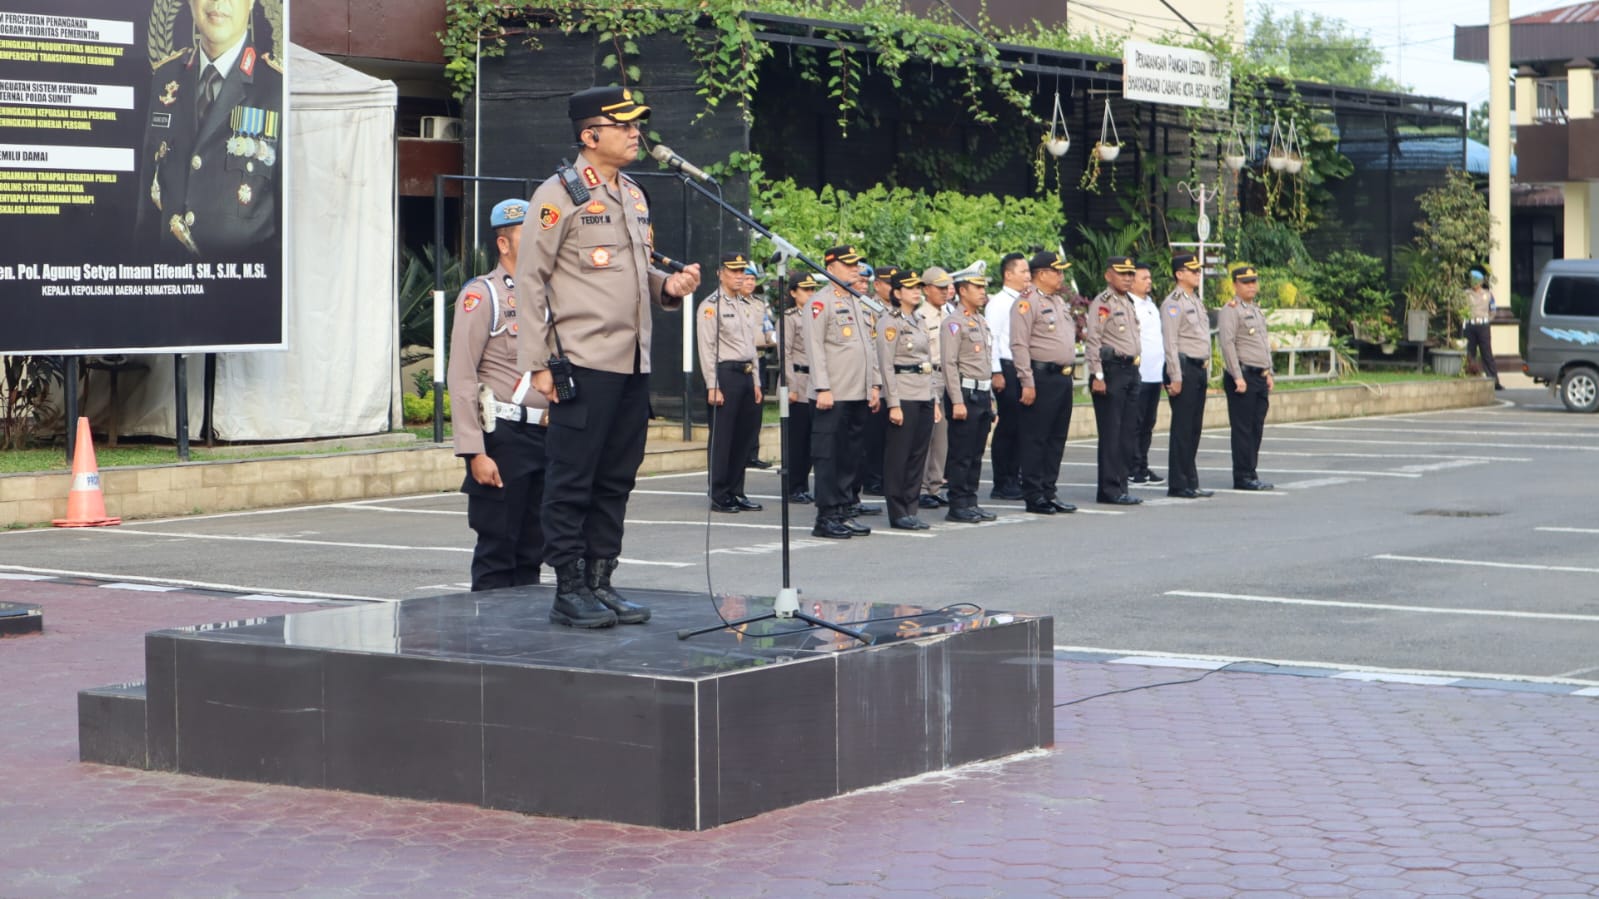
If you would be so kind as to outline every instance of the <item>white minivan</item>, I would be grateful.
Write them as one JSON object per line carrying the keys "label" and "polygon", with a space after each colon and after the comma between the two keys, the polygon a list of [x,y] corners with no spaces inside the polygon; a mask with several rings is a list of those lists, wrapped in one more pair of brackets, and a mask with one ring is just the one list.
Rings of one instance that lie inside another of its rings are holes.
{"label": "white minivan", "polygon": [[1531,303],[1525,330],[1524,371],[1537,382],[1551,384],[1569,410],[1584,412],[1599,411],[1599,260],[1553,260],[1545,266]]}

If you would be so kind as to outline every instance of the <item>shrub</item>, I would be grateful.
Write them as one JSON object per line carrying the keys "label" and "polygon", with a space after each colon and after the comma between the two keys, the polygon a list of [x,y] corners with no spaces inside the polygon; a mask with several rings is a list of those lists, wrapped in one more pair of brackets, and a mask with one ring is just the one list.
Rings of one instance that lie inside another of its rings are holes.
{"label": "shrub", "polygon": [[[421,397],[408,394],[402,394],[403,417],[406,424],[412,425],[430,423],[433,418],[434,401],[431,391]],[[443,414],[446,420],[451,417],[451,407],[450,396],[446,390],[443,399]]]}
{"label": "shrub", "polygon": [[[998,262],[1005,253],[1059,248],[1066,222],[1060,203],[1030,198],[973,196],[948,191],[929,193],[878,185],[857,194],[825,187],[819,192],[796,186],[792,180],[766,182],[754,178],[752,212],[774,232],[794,242],[801,252],[818,261],[826,248],[844,243],[856,246],[872,264],[892,263],[918,270],[936,264],[954,272],[980,259],[987,260],[990,278],[998,277]],[[772,254],[774,246],[758,238],[753,251],[758,258]]]}

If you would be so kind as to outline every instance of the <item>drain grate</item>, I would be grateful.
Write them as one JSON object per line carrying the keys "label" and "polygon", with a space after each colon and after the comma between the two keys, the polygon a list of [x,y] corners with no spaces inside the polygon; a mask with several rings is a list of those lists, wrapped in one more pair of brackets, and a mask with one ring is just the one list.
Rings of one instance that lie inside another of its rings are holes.
{"label": "drain grate", "polygon": [[1440,509],[1427,509],[1411,513],[1415,515],[1454,518],[1482,518],[1499,516],[1505,513],[1498,511],[1478,510]]}

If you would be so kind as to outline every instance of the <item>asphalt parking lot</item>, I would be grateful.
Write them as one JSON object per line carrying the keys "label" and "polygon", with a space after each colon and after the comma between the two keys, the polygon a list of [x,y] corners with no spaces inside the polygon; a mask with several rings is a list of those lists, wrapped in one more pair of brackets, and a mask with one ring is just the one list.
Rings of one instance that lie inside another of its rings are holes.
{"label": "asphalt parking lot", "polygon": [[[1055,641],[1062,648],[1599,683],[1599,520],[1591,468],[1599,448],[1599,418],[1568,414],[1545,390],[1508,390],[1499,406],[1439,413],[1268,426],[1260,472],[1279,489],[1261,494],[1228,491],[1230,460],[1226,430],[1206,431],[1199,460],[1201,480],[1218,494],[1207,500],[1167,499],[1163,486],[1134,489],[1147,503],[1127,510],[1093,504],[1094,442],[1070,443],[1061,475],[1062,498],[1083,507],[1076,515],[1028,516],[1017,502],[983,501],[1001,517],[987,525],[957,525],[929,512],[930,532],[891,532],[881,515],[864,520],[878,529],[868,538],[837,542],[810,537],[811,507],[792,506],[792,580],[804,597],[879,600],[936,606],[961,601],[1056,616]],[[459,494],[427,495],[132,523],[113,528],[0,533],[0,577],[84,575],[132,590],[195,585],[282,599],[391,600],[464,590],[472,538]],[[767,509],[730,517],[707,512],[703,472],[643,479],[631,503],[620,587],[631,583],[707,594],[771,594],[781,585],[781,532],[776,474],[751,471],[750,492]],[[1165,435],[1157,435],[1151,463],[1164,465]]]}

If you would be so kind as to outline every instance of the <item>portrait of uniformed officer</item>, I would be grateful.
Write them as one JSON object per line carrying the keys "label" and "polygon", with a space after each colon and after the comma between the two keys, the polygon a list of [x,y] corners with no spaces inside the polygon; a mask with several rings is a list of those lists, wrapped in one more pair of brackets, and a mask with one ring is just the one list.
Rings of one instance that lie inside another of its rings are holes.
{"label": "portrait of uniformed officer", "polygon": [[220,257],[273,241],[280,230],[284,134],[283,97],[283,63],[270,53],[271,42],[255,28],[256,0],[187,0],[193,26],[194,42],[154,61],[140,162],[137,232],[163,255]]}
{"label": "portrait of uniformed officer", "polygon": [[808,390],[810,369],[805,330],[805,316],[811,298],[820,286],[817,279],[808,272],[798,272],[788,275],[787,291],[793,305],[782,315],[784,365],[789,404],[789,424],[786,457],[789,474],[789,501],[806,505],[814,501],[809,485],[812,463],[811,450],[812,408]]}
{"label": "portrait of uniformed officer", "polygon": [[935,373],[928,335],[916,311],[923,299],[922,282],[914,271],[897,271],[890,282],[890,300],[894,305],[879,319],[876,338],[889,424],[884,442],[884,491],[891,527],[904,530],[930,529],[916,514],[933,424],[943,414],[934,405],[935,396],[942,396],[942,390],[935,388]]}
{"label": "portrait of uniformed officer", "polygon": [[1270,490],[1274,485],[1260,480],[1257,469],[1259,449],[1274,383],[1273,369],[1265,316],[1255,301],[1259,290],[1257,269],[1244,265],[1231,270],[1235,297],[1218,311],[1218,337],[1225,373],[1223,384],[1229,412],[1234,489],[1250,491]]}
{"label": "portrait of uniformed officer", "polygon": [[1201,264],[1193,254],[1184,253],[1173,256],[1172,270],[1176,286],[1161,305],[1162,333],[1166,369],[1169,379],[1167,390],[1171,414],[1168,462],[1168,496],[1193,499],[1212,496],[1213,492],[1199,487],[1196,459],[1201,436],[1211,357],[1211,341],[1208,315],[1198,294],[1202,278]]}
{"label": "portrait of uniformed officer", "polygon": [[1088,305],[1084,346],[1098,434],[1098,477],[1097,502],[1132,506],[1143,501],[1128,494],[1128,471],[1136,425],[1134,406],[1140,379],[1139,371],[1141,336],[1133,302],[1129,295],[1136,271],[1136,262],[1128,256],[1111,256],[1104,275],[1107,287]]}
{"label": "portrait of uniformed officer", "polygon": [[557,591],[550,620],[567,626],[596,627],[647,621],[649,610],[622,597],[610,584],[621,549],[626,508],[644,455],[649,411],[648,378],[651,366],[651,303],[676,309],[701,281],[697,263],[673,275],[650,266],[653,232],[648,201],[642,189],[621,170],[638,158],[641,124],[650,112],[622,87],[596,87],[571,95],[568,105],[575,138],[583,146],[567,179],[555,174],[535,189],[524,225],[515,278],[526,313],[520,320],[518,366],[551,404],[546,442],[547,462],[542,521],[546,542],[545,558],[557,574]]}
{"label": "portrait of uniformed officer", "polygon": [[467,495],[468,525],[478,534],[471,567],[472,591],[539,583],[544,541],[540,517],[544,483],[546,398],[530,390],[520,404],[509,402],[523,371],[517,365],[518,308],[514,277],[527,201],[510,198],[494,206],[489,217],[499,255],[496,268],[464,285],[457,299],[448,358],[447,384],[450,392],[455,454],[467,462],[462,491]]}
{"label": "portrait of uniformed officer", "polygon": [[934,400],[940,412],[935,419],[930,439],[919,506],[924,509],[934,509],[948,505],[947,484],[945,480],[945,466],[948,449],[948,422],[942,413],[945,396],[945,382],[942,376],[941,335],[949,316],[953,314],[955,305],[952,301],[955,291],[953,279],[943,267],[933,266],[922,271],[924,302],[916,312],[929,336],[929,350],[935,367]]}

